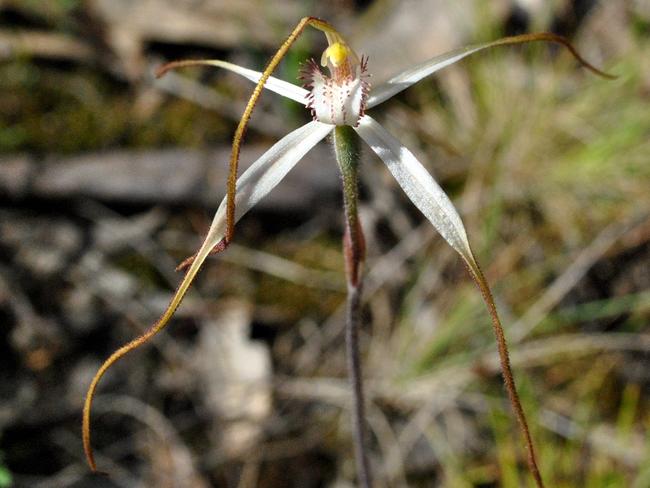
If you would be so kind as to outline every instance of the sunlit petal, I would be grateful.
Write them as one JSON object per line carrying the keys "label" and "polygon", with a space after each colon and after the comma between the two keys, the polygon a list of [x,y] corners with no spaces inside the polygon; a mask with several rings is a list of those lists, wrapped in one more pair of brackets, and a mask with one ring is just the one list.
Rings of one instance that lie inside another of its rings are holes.
{"label": "sunlit petal", "polygon": [[[255,83],[259,81],[263,73],[220,60],[183,60],[169,63],[163,66],[158,70],[157,74],[158,78],[168,71],[172,69],[191,66],[213,66],[225,69],[240,75]],[[288,82],[273,77],[269,77],[264,86],[267,89],[306,106],[309,92],[303,88]]]}
{"label": "sunlit petal", "polygon": [[381,103],[426,77],[476,52],[495,46],[519,44],[537,41],[543,41],[557,43],[565,46],[581,65],[600,76],[611,79],[615,77],[598,69],[584,59],[566,38],[552,33],[535,33],[502,38],[491,42],[462,47],[440,55],[410,68],[394,76],[385,82],[378,85],[373,89],[368,100],[368,109]]}
{"label": "sunlit petal", "polygon": [[[237,182],[236,189],[236,206],[235,221],[237,221],[270,192],[303,157],[306,153],[331,132],[333,126],[313,121],[288,134],[268,150],[244,172]],[[220,243],[225,236],[226,228],[227,198],[224,197],[213,219],[207,235],[192,264],[188,271],[187,276],[193,277],[212,249]]]}
{"label": "sunlit petal", "polygon": [[385,82],[381,83],[372,89],[368,102],[368,108],[371,108],[381,103],[426,77],[460,60],[465,57],[491,45],[491,43],[483,45],[463,47],[443,54],[410,68],[394,76]]}
{"label": "sunlit petal", "polygon": [[472,269],[476,266],[469,244],[464,226],[454,206],[449,198],[428,172],[409,150],[369,115],[365,115],[355,129],[361,137],[384,162],[399,184],[413,203],[433,225],[442,236],[464,259]]}

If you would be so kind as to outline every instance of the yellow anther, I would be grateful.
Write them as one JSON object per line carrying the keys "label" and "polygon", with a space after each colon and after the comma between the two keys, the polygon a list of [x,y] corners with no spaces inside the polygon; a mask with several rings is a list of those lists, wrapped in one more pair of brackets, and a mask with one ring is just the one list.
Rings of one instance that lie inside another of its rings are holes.
{"label": "yellow anther", "polygon": [[351,50],[344,44],[340,42],[335,42],[328,47],[323,54],[322,64],[324,64],[329,60],[335,68],[340,66],[346,61],[350,54]]}

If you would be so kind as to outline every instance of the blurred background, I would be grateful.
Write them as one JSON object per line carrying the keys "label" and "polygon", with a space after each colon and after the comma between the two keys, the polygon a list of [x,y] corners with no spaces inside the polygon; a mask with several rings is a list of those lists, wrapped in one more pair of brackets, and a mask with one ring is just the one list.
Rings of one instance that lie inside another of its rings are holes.
{"label": "blurred background", "polygon": [[[82,452],[80,426],[82,401],[92,375],[109,354],[157,319],[179,280],[174,266],[196,250],[224,191],[231,137],[253,85],[217,69],[188,69],[155,81],[151,73],[164,61],[182,58],[222,58],[260,71],[302,15],[319,15],[334,24],[360,54],[367,54],[374,84],[412,63],[459,46],[517,33],[550,30],[569,37],[589,61],[619,76],[614,82],[592,76],[562,49],[541,44],[493,49],[446,69],[374,110],[372,114],[416,153],[456,202],[494,291],[510,343],[513,365],[548,487],[650,487],[650,163],[650,2],[646,0],[458,0],[227,1],[223,0],[1,0],[0,19],[0,487],[351,487],[354,479],[342,329],[345,292],[341,246],[342,212],[337,166],[326,143],[316,147],[288,178],[239,224],[234,245],[208,262],[170,326],[152,343],[119,362],[101,381],[93,412],[93,438],[98,464],[109,476],[90,476]],[[362,349],[366,378],[371,457],[379,487],[529,487],[523,449],[501,381],[489,318],[459,259],[409,203],[377,158],[366,150],[362,168],[362,218],[368,243]],[[265,93],[253,117],[242,152],[242,168],[283,135],[307,121],[309,114],[296,104]],[[301,62],[319,56],[325,44],[321,33],[307,32],[281,65],[276,76],[294,82]]]}

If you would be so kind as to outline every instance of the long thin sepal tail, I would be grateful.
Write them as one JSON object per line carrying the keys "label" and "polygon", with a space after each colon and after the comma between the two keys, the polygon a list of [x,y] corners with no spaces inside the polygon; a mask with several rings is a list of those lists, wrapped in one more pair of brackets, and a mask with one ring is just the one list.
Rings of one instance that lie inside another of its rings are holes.
{"label": "long thin sepal tail", "polygon": [[[289,134],[275,144],[245,171],[237,182],[237,212],[234,220],[239,219],[261,199],[269,193],[303,157],[308,151],[331,132],[332,126],[316,122],[310,122]],[[103,363],[92,380],[86,395],[83,411],[82,430],[83,446],[89,466],[95,472],[96,466],[91,443],[90,415],[92,403],[98,383],[109,368],[118,360],[128,353],[146,343],[166,326],[185,296],[201,267],[209,254],[223,250],[227,245],[225,239],[227,223],[227,201],[225,197],[215,215],[207,235],[199,250],[193,258],[185,275],[166,309],[158,321],[140,336],[117,350]]]}
{"label": "long thin sepal tail", "polygon": [[615,79],[616,77],[597,68],[583,58],[569,40],[561,36],[551,33],[544,32],[506,37],[494,41],[462,47],[442,54],[426,61],[395,75],[383,83],[378,84],[372,91],[368,100],[368,108],[372,108],[423,79],[446,67],[451,65],[470,55],[489,48],[506,45],[510,45],[541,41],[561,44],[573,55],[580,64],[599,76],[609,79]]}

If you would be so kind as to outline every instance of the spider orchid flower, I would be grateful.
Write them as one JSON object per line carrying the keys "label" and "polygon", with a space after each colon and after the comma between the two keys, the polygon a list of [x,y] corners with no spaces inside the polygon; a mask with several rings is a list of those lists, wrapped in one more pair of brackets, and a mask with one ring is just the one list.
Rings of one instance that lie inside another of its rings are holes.
{"label": "spider orchid flower", "polygon": [[[614,78],[584,60],[566,38],[550,33],[528,34],[508,37],[493,41],[464,47],[445,53],[406,69],[372,88],[369,81],[368,59],[357,55],[339,34],[325,31],[329,47],[322,53],[320,67],[313,59],[308,61],[301,71],[303,87],[269,76],[265,79],[264,88],[303,105],[311,111],[313,121],[293,131],[279,141],[247,169],[237,181],[236,192],[236,222],[240,218],[276,186],[307,152],[337,127],[350,126],[380,158],[410,199],[454,250],[460,254],[472,273],[478,276],[480,272],[472,253],[463,223],[450,199],[410,150],[365,111],[377,106],[421,80],[475,53],[496,46],[541,41],[555,42],[564,45],[584,67],[603,77]],[[226,198],[217,211],[203,247],[180,268],[208,255],[211,249],[221,250],[226,232]],[[257,84],[266,74],[220,60],[190,60],[168,63],[158,73],[159,77],[169,70],[180,67],[202,65],[218,67],[235,73]],[[329,75],[323,72],[321,66],[329,71]]]}
{"label": "spider orchid flower", "polygon": [[[186,272],[168,307],[159,320],[141,336],[114,352],[101,366],[90,385],[84,406],[83,425],[84,447],[89,464],[94,471],[95,465],[90,440],[90,408],[98,382],[111,365],[127,353],[146,342],[166,325],[180,304],[202,265],[210,254],[223,251],[231,240],[234,224],[276,186],[309,150],[330,134],[336,139],[341,129],[355,132],[379,157],[412,202],[431,223],[444,239],[462,258],[482,294],[493,322],[506,387],[527,446],[529,467],[539,487],[543,486],[537,466],[527,423],[519,401],[509,363],[505,339],[490,290],[472,251],[463,222],[450,199],[413,153],[366,112],[416,83],[468,56],[491,47],[537,41],[547,41],[563,44],[583,66],[604,77],[611,77],[586,62],[565,38],[549,33],[529,34],[510,37],[453,50],[406,69],[374,87],[370,85],[368,59],[357,55],[341,35],[325,22],[314,18],[305,18],[298,25],[262,73],[221,60],[193,60],[172,62],[162,67],[158,75],[179,67],[205,65],[221,68],[235,73],[257,84],[234,137],[227,196],[221,202],[206,236],[198,252],[178,267]],[[304,105],[312,113],[313,120],[288,134],[272,146],[237,179],[237,168],[239,148],[246,124],[263,88]],[[297,37],[308,24],[323,31],[328,43],[319,64],[312,60],[305,64],[301,73],[303,87],[269,76]],[[363,240],[356,216],[356,206],[348,217],[346,238],[358,241],[345,247],[356,247],[352,257],[346,256],[349,285],[356,286],[363,254]]]}

